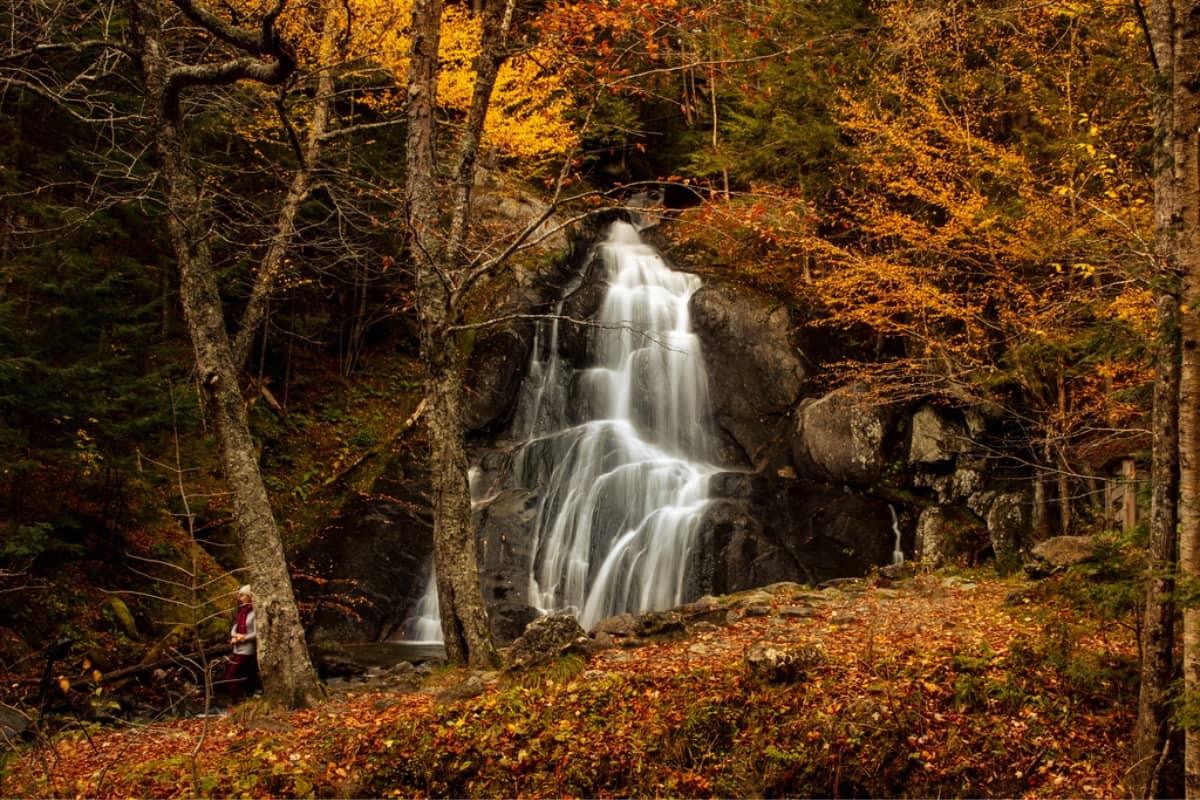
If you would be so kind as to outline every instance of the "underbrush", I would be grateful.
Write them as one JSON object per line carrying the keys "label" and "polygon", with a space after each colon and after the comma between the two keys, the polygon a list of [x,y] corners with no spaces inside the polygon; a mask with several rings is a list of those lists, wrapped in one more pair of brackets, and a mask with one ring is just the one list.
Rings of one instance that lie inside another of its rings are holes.
{"label": "underbrush", "polygon": [[[629,672],[584,675],[561,682],[527,680],[461,706],[440,709],[390,758],[373,760],[365,786],[380,796],[940,796],[1007,796],[1028,794],[1045,779],[1050,794],[1065,780],[1084,780],[1103,768],[1092,760],[1111,746],[1114,727],[1126,726],[1136,695],[1137,663],[1129,648],[1111,649],[1101,631],[1105,620],[1077,614],[1064,596],[1047,586],[1039,604],[1010,607],[999,612],[1014,621],[1013,635],[997,648],[982,638],[973,647],[953,647],[934,639],[901,649],[852,649],[841,659],[828,658],[798,683],[779,685],[756,683],[737,660],[681,670],[665,678]],[[1096,791],[1101,795],[1118,789],[1112,783]],[[1068,776],[1056,774],[1069,763]]]}
{"label": "underbrush", "polygon": [[[834,591],[809,619],[751,618],[683,640],[560,660],[550,666],[495,676],[475,698],[438,703],[437,690],[470,678],[462,669],[439,672],[417,693],[366,692],[333,700],[321,708],[290,714],[255,708],[215,722],[185,721],[155,731],[91,732],[44,743],[40,764],[28,758],[9,766],[2,793],[11,796],[369,796],[376,797],[837,796],[1110,797],[1119,793],[1136,689],[1135,647],[1119,626],[1078,606],[1058,579],[1029,587],[980,575],[947,579],[925,573],[898,590]],[[744,656],[762,642],[820,654],[795,681],[770,683],[748,668]]]}

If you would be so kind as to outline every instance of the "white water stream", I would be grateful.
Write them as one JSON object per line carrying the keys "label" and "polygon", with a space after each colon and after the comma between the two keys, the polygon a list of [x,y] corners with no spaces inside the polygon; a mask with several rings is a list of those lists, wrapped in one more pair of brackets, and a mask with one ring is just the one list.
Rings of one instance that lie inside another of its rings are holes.
{"label": "white water stream", "polygon": [[[712,446],[706,424],[708,413],[707,378],[698,340],[689,325],[688,300],[701,283],[696,276],[671,270],[654,248],[644,244],[633,226],[617,222],[600,248],[608,290],[590,333],[592,366],[573,375],[557,354],[558,320],[547,322],[549,347],[536,349],[516,421],[528,438],[513,462],[519,483],[540,489],[530,604],[545,612],[574,611],[585,628],[609,615],[667,608],[683,602],[698,524],[707,500],[707,479],[717,469],[711,464]],[[580,407],[572,415],[567,398],[573,396]]]}
{"label": "white water stream", "polygon": [[[515,483],[538,491],[529,604],[545,613],[574,612],[586,629],[611,614],[665,609],[685,602],[700,520],[708,501],[707,480],[714,472],[706,373],[697,337],[690,329],[687,301],[701,283],[696,276],[671,270],[657,251],[643,242],[633,225],[616,222],[599,248],[609,289],[589,331],[591,367],[575,371],[558,356],[558,313],[540,326],[512,426],[522,442],[513,460]],[[432,581],[406,632],[411,638],[436,636],[436,593]]]}

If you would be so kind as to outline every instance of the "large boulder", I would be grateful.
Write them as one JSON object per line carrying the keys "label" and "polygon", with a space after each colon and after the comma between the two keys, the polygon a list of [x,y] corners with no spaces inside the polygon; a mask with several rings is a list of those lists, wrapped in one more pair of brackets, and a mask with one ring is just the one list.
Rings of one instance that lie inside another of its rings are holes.
{"label": "large boulder", "polygon": [[990,547],[990,543],[985,522],[966,509],[959,506],[934,505],[921,510],[916,527],[914,553],[923,563],[935,567],[951,564],[968,566],[977,564]]}
{"label": "large boulder", "polygon": [[804,680],[810,671],[822,663],[823,655],[819,649],[811,645],[795,646],[781,646],[764,642],[756,642],[747,649],[743,657],[743,661],[748,674],[751,678],[767,683],[794,683]]}
{"label": "large boulder", "polygon": [[1025,572],[1032,577],[1044,577],[1077,565],[1095,561],[1099,558],[1100,548],[1096,538],[1092,536],[1057,536],[1042,541],[1033,546],[1024,565]]}
{"label": "large boulder", "polygon": [[787,439],[790,413],[799,399],[807,378],[807,368],[792,338],[793,325],[788,308],[774,298],[747,288],[725,285],[704,285],[691,296],[689,307],[693,328],[699,338],[710,379],[710,397],[716,424],[725,435],[730,463],[740,462],[757,469],[784,465],[789,458]]}
{"label": "large boulder", "polygon": [[509,669],[522,669],[551,663],[568,654],[587,655],[592,647],[591,641],[574,616],[569,614],[554,614],[538,618],[529,624],[521,636],[512,643],[505,656],[505,666]]}
{"label": "large boulder", "polygon": [[971,446],[971,438],[964,423],[926,404],[916,411],[912,418],[908,457],[909,462],[913,464],[933,464],[952,461],[958,454],[969,451]]}
{"label": "large boulder", "polygon": [[834,391],[822,397],[803,401],[797,411],[792,442],[792,455],[798,474],[803,477],[842,484],[868,486],[881,480],[893,466],[890,455],[895,449],[895,413],[892,406],[875,398],[859,386],[848,386]]}

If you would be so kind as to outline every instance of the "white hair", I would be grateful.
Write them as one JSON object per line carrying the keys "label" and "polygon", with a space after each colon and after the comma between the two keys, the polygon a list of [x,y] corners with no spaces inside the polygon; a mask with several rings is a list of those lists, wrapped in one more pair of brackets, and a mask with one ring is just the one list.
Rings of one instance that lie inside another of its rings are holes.
{"label": "white hair", "polygon": [[238,595],[244,595],[252,597],[251,584],[245,584],[240,587],[237,592]]}

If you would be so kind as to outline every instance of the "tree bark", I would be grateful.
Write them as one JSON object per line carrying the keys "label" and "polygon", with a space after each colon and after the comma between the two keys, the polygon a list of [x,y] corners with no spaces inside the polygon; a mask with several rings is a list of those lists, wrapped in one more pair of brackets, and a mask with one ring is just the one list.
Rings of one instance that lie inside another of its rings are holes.
{"label": "tree bark", "polygon": [[[1172,185],[1167,212],[1161,218],[1170,223],[1167,232],[1168,264],[1178,271],[1181,281],[1181,361],[1179,387],[1179,552],[1181,580],[1190,582],[1200,578],[1200,455],[1200,309],[1200,167],[1197,151],[1200,122],[1200,83],[1195,72],[1200,65],[1200,2],[1177,0],[1171,4],[1170,30],[1171,58],[1169,63],[1170,119],[1165,141],[1169,154]],[[1190,604],[1183,612],[1183,670],[1186,708],[1195,709],[1200,703],[1200,609]],[[1192,722],[1185,730],[1185,796],[1200,797],[1200,729]],[[1186,718],[1195,719],[1194,710]]]}
{"label": "tree bark", "polygon": [[[1170,154],[1164,146],[1155,152],[1155,188],[1156,271],[1160,286],[1157,300],[1158,320],[1152,427],[1153,447],[1151,512],[1147,561],[1146,596],[1143,614],[1139,695],[1130,769],[1125,782],[1132,796],[1149,798],[1161,795],[1163,761],[1171,731],[1168,691],[1179,673],[1175,655],[1176,632],[1175,577],[1178,567],[1179,477],[1180,323],[1177,270],[1173,248],[1174,181]],[[1158,72],[1162,63],[1171,64],[1173,48],[1169,39],[1171,9],[1168,3],[1157,3],[1152,11],[1155,16],[1151,31],[1152,60]],[[1170,96],[1160,92],[1154,99],[1154,128],[1161,138],[1170,130],[1172,105]]]}
{"label": "tree bark", "polygon": [[[434,521],[434,554],[443,634],[448,660],[482,668],[498,662],[480,586],[468,480],[461,406],[463,394],[463,358],[454,328],[459,313],[455,274],[459,269],[460,248],[451,244],[451,233],[439,224],[435,110],[441,0],[415,0],[413,7],[412,42],[408,95],[407,168],[406,181],[411,249],[415,270],[421,353],[424,364]],[[458,179],[473,178],[474,151],[470,152],[470,164],[458,171]],[[468,218],[469,194],[462,202],[463,226]],[[457,213],[450,227],[458,240]]]}
{"label": "tree bark", "polygon": [[1131,796],[1151,798],[1161,795],[1163,756],[1171,731],[1168,701],[1169,689],[1177,674],[1174,652],[1176,607],[1174,601],[1178,512],[1178,450],[1179,348],[1178,303],[1169,292],[1158,298],[1159,326],[1155,368],[1153,427],[1152,501],[1147,560],[1146,595],[1142,626],[1140,686],[1130,769],[1126,779]]}
{"label": "tree bark", "polygon": [[[1155,217],[1158,266],[1167,280],[1178,277],[1180,294],[1178,311],[1179,361],[1177,404],[1178,530],[1178,578],[1189,583],[1200,577],[1200,455],[1200,295],[1200,162],[1197,151],[1200,122],[1200,0],[1151,0],[1147,28],[1152,57],[1159,72],[1161,92],[1155,107],[1155,127],[1160,146],[1155,183]],[[1156,770],[1148,765],[1154,743],[1165,743],[1159,708],[1165,641],[1150,641],[1152,624],[1156,636],[1166,621],[1169,598],[1161,576],[1150,575],[1147,599],[1147,646],[1143,653],[1143,678],[1130,782],[1131,790],[1147,797],[1156,791]],[[1170,462],[1168,422],[1155,419],[1155,484],[1155,499],[1159,507],[1153,521],[1151,563],[1157,565],[1168,548],[1166,530],[1158,530],[1172,521],[1164,505],[1170,503]],[[1195,720],[1200,684],[1200,609],[1193,606],[1183,608],[1182,661],[1185,720]],[[1173,399],[1159,393],[1169,393],[1174,361],[1173,300],[1167,292],[1160,299],[1160,347],[1154,413],[1168,413]],[[1184,794],[1188,797],[1200,796],[1200,729],[1188,721],[1184,730]]]}
{"label": "tree bark", "polygon": [[[208,240],[210,222],[189,155],[179,98],[191,75],[213,75],[207,68],[181,74],[166,55],[158,0],[128,0],[147,96],[153,117],[155,147],[168,213],[168,230],[179,269],[181,302],[193,347],[197,371],[214,421],[224,476],[230,489],[239,539],[254,590],[258,633],[258,658],[265,694],[270,701],[291,708],[311,706],[320,700],[322,693],[310,660],[283,549],[259,467],[238,382],[232,346],[227,332]],[[269,62],[245,77],[271,74]],[[274,66],[290,70],[280,57]]]}

